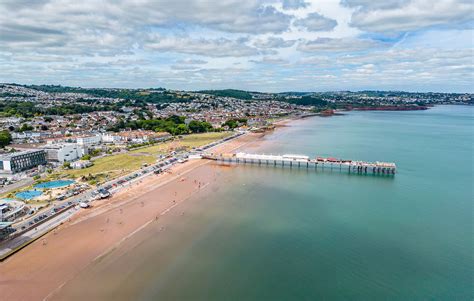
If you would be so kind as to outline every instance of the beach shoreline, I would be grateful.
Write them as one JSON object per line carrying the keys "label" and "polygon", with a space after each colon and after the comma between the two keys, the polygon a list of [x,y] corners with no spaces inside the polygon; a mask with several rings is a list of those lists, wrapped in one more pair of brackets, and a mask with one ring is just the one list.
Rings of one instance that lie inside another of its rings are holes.
{"label": "beach shoreline", "polygon": [[[50,298],[63,286],[94,261],[99,260],[109,253],[117,249],[121,244],[151,223],[159,222],[160,216],[173,210],[190,197],[205,189],[212,179],[209,169],[203,168],[210,162],[202,160],[196,160],[173,166],[167,174],[150,176],[135,184],[122,190],[108,200],[95,202],[92,209],[82,211],[75,215],[69,220],[16,254],[0,264],[0,288],[2,292],[0,300],[42,300]],[[214,148],[212,152],[230,152],[252,143],[258,143],[265,133],[250,133],[222,144]]]}

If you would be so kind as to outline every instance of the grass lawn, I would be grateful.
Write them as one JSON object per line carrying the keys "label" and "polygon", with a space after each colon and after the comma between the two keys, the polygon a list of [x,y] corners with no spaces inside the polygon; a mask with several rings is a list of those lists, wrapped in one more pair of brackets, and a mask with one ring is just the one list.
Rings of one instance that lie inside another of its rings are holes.
{"label": "grass lawn", "polygon": [[217,140],[220,140],[233,134],[230,132],[211,132],[213,133],[194,134],[183,136],[183,138],[172,141],[157,144],[152,146],[130,151],[129,154],[145,154],[154,155],[165,154],[173,150],[180,148],[190,149],[194,147],[197,147],[205,145]]}
{"label": "grass lawn", "polygon": [[93,161],[94,165],[85,169],[73,170],[67,170],[61,173],[73,178],[76,178],[89,175],[89,174],[94,175],[102,174],[103,176],[108,175],[109,179],[113,178],[132,172],[141,168],[144,163],[149,164],[155,163],[157,159],[157,155],[168,153],[168,152],[178,148],[183,148],[190,149],[193,147],[198,147],[229,136],[233,133],[227,132],[220,132],[216,133],[212,133],[194,134],[183,136],[183,138],[154,145],[130,151],[125,154],[120,154],[98,158],[99,159]]}
{"label": "grass lawn", "polygon": [[149,155],[139,155],[135,156],[128,154],[121,154],[110,156],[103,157],[93,161],[94,165],[85,169],[69,170],[64,171],[64,173],[74,178],[85,176],[90,174],[94,175],[101,174],[107,174],[111,178],[119,176],[139,169],[145,163],[150,164],[156,162],[156,157]]}

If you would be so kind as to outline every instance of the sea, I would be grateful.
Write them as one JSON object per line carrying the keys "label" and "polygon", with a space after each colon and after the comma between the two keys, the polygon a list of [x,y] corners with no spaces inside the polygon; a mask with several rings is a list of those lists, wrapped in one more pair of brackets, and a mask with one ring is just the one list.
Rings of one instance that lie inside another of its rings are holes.
{"label": "sea", "polygon": [[473,275],[474,271],[473,184],[474,106],[434,106],[427,111],[373,112],[347,112],[342,116],[308,118],[294,121],[265,136],[261,142],[245,147],[243,151],[270,154],[299,154],[357,160],[396,162],[398,170],[396,176],[382,176],[350,174],[346,171],[246,165],[230,167],[211,165],[205,167],[217,175],[214,183],[188,200],[185,213],[171,213],[159,222],[166,225],[166,231],[158,231],[153,223],[136,235],[125,249],[119,247],[104,258],[94,263],[65,285],[62,294],[69,299],[82,295],[91,300],[474,300]]}

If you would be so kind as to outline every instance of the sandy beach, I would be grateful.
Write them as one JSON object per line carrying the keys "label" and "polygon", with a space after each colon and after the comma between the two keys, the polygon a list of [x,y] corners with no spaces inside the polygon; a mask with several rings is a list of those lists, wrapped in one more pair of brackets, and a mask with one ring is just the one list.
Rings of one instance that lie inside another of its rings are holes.
{"label": "sandy beach", "polygon": [[[0,264],[0,300],[42,300],[52,298],[69,281],[91,263],[116,249],[125,241],[151,223],[160,223],[160,217],[174,210],[180,210],[180,206],[191,196],[205,190],[209,183],[216,180],[216,176],[206,166],[209,162],[197,160],[188,162],[173,167],[169,173],[149,176],[140,182],[125,188],[106,201],[96,201],[91,209],[83,210],[68,221],[10,258]],[[256,142],[264,134],[248,134],[216,147],[213,152],[231,152],[243,146]]]}

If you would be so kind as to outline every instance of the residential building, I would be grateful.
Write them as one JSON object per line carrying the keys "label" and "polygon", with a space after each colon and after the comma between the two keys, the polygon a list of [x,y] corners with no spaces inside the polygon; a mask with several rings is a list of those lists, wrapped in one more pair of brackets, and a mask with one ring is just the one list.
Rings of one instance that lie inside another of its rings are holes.
{"label": "residential building", "polygon": [[107,133],[102,135],[102,142],[105,143],[117,143],[121,141],[121,137],[115,133]]}
{"label": "residential building", "polygon": [[77,144],[81,145],[82,146],[90,146],[100,144],[102,140],[101,137],[101,135],[89,135],[87,136],[83,136],[77,137]]}

